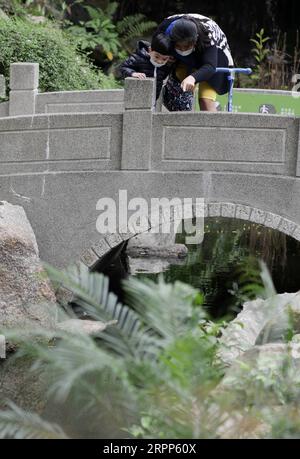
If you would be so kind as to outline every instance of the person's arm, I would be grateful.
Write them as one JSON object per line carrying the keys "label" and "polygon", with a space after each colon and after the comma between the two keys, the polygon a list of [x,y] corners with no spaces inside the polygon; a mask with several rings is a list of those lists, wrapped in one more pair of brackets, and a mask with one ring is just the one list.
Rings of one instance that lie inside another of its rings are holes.
{"label": "person's arm", "polygon": [[203,64],[198,70],[191,74],[195,79],[195,82],[198,83],[203,81],[207,81],[215,74],[218,60],[218,50],[216,46],[210,46],[203,51],[202,56],[202,60]]}
{"label": "person's arm", "polygon": [[134,55],[132,55],[128,58],[120,65],[119,70],[120,73],[123,79],[124,78],[130,77],[134,74],[132,73],[138,72],[138,70],[136,64],[136,59]]}

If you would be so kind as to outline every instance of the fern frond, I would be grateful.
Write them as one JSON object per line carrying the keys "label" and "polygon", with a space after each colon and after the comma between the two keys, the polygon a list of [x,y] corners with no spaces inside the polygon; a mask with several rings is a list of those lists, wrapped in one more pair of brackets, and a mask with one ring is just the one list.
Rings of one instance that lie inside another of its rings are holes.
{"label": "fern frond", "polygon": [[49,266],[46,268],[50,277],[53,281],[62,283],[63,286],[73,292],[75,296],[75,302],[86,311],[88,315],[94,319],[105,323],[115,321],[115,325],[108,328],[99,334],[99,338],[101,338],[108,349],[126,357],[131,356],[137,358],[143,358],[147,355],[156,355],[161,345],[158,338],[153,336],[148,327],[143,321],[140,315],[125,305],[121,305],[115,295],[109,291],[109,279],[100,273],[90,273],[84,264],[80,264],[79,266],[73,267],[62,273]]}
{"label": "fern frond", "polygon": [[153,29],[157,26],[157,22],[147,20],[143,14],[137,14],[135,15],[127,16],[122,20],[118,22],[117,27],[117,32],[121,35],[123,40],[126,41],[131,40],[131,39],[144,36],[146,33]]}

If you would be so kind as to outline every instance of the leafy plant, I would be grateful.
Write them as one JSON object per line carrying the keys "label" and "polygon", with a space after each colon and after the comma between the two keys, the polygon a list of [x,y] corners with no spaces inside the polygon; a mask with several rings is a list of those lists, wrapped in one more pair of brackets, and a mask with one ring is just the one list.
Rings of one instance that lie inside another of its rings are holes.
{"label": "leafy plant", "polygon": [[238,282],[233,285],[233,289],[230,291],[238,300],[238,304],[243,304],[247,301],[253,300],[257,298],[261,298],[266,299],[276,295],[276,290],[266,264],[262,261],[258,262],[255,258],[251,257],[247,260],[247,263],[242,264],[237,270]]}
{"label": "leafy plant", "polygon": [[[31,372],[48,376],[47,396],[52,405],[56,404],[62,414],[59,424],[53,419],[25,412],[11,404],[5,411],[0,412],[0,438],[75,438],[79,437],[112,438],[116,437],[193,439],[204,438],[246,438],[250,436],[275,437],[280,433],[294,438],[300,435],[295,416],[300,398],[298,373],[289,351],[277,359],[254,359],[236,364],[234,372],[224,377],[224,368],[216,357],[220,348],[219,337],[225,324],[216,325],[208,320],[202,308],[203,296],[199,291],[183,283],[167,284],[161,276],[158,283],[131,278],[124,283],[129,306],[119,304],[114,294],[109,292],[109,281],[102,274],[90,273],[83,264],[60,272],[48,266],[47,271],[55,285],[61,285],[74,293],[74,301],[85,310],[88,317],[106,323],[106,329],[93,338],[79,330],[45,329],[34,326],[26,330],[1,330],[9,341],[15,341],[20,347],[17,358],[29,357],[34,361]],[[59,320],[64,322],[71,316],[67,306],[59,312]],[[262,274],[266,285],[272,286],[266,273]],[[283,412],[286,416],[283,424]]]}
{"label": "leafy plant", "polygon": [[47,17],[52,19],[61,20],[63,19],[65,12],[69,10],[68,4],[64,1],[54,0],[25,0],[24,8],[25,8],[27,12],[34,15],[38,15]]}
{"label": "leafy plant", "polygon": [[[271,41],[271,37],[265,37],[265,32],[262,28],[251,41],[254,45],[252,51],[255,61],[255,66],[253,75],[251,77],[253,85],[260,88],[290,90],[293,80],[293,76],[299,73],[299,33],[297,30],[296,35],[295,46],[291,50],[289,55],[288,48],[288,40],[287,33],[278,32],[275,39]],[[246,79],[243,83],[247,84]]]}
{"label": "leafy plant", "polygon": [[[89,272],[83,264],[62,274],[49,267],[48,271],[54,283],[61,283],[74,293],[76,303],[85,310],[89,317],[111,324],[94,339],[79,332],[71,333],[55,330],[34,329],[26,331],[6,331],[7,340],[15,340],[20,344],[19,358],[26,356],[34,360],[33,371],[43,371],[51,376],[47,397],[54,397],[55,403],[76,403],[76,412],[84,412],[101,424],[99,417],[107,416],[115,434],[125,428],[127,432],[140,418],[140,413],[149,412],[154,423],[161,430],[163,438],[169,434],[172,421],[179,435],[184,424],[190,417],[190,411],[196,397],[201,379],[203,394],[209,392],[219,379],[219,368],[213,363],[216,347],[216,341],[211,334],[206,333],[202,323],[205,315],[201,307],[203,297],[197,290],[179,282],[169,286],[160,278],[158,285],[151,281],[143,282],[133,279],[126,281],[125,287],[131,307],[119,304],[115,296],[108,291],[108,280],[102,275]],[[200,434],[191,419],[183,430],[191,436]],[[41,339],[28,339],[28,333]],[[195,365],[197,359],[201,359],[201,365]],[[162,409],[166,411],[161,422]],[[68,427],[63,426],[68,436]],[[176,412],[178,416],[172,420]],[[65,321],[64,312],[61,316]]]}
{"label": "leafy plant", "polygon": [[266,73],[265,63],[270,54],[270,50],[266,43],[269,42],[270,37],[265,37],[265,30],[261,29],[255,36],[257,38],[252,38],[250,41],[255,45],[252,50],[256,63],[255,70],[251,78],[255,80],[258,80],[260,84],[263,84],[268,75]]}
{"label": "leafy plant", "polygon": [[[90,19],[85,22],[81,21],[79,25],[74,25],[70,22],[65,21],[68,30],[74,37],[80,49],[91,52],[96,48],[101,50],[109,61],[116,59],[123,59],[131,49],[130,41],[143,36],[157,25],[155,22],[147,20],[143,14],[138,14],[124,17],[123,19],[115,23],[114,18],[118,8],[118,2],[109,2],[106,8],[102,9],[82,4],[82,7],[88,12]],[[81,1],[76,3],[82,3]]]}
{"label": "leafy plant", "polygon": [[104,88],[117,86],[113,79],[105,76],[101,71],[95,69],[87,60],[83,55],[77,52],[76,47],[63,32],[48,25],[36,24],[17,18],[6,20],[0,18],[0,73],[6,77],[7,81],[7,89],[9,89],[9,74],[10,64],[14,62],[37,62],[40,66],[40,89],[42,92],[47,91],[54,91]]}

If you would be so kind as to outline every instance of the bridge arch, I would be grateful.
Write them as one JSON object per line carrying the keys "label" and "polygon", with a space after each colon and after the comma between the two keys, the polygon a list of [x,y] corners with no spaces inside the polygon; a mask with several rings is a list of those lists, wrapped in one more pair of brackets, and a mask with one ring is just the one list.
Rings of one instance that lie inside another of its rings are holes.
{"label": "bridge arch", "polygon": [[[220,217],[237,219],[259,224],[271,229],[280,231],[300,242],[300,225],[280,215],[247,205],[239,203],[225,202],[211,202],[204,205],[204,218],[213,217]],[[149,221],[148,229],[140,231],[137,229],[125,234],[111,234],[103,235],[96,244],[93,245],[83,253],[80,259],[89,269],[94,270],[110,252],[123,245],[134,237],[146,234],[151,230],[151,225]],[[175,211],[169,218],[171,222],[179,221]],[[164,216],[158,226],[162,226],[167,221]],[[196,216],[196,209],[193,205],[193,216]],[[175,240],[176,234],[170,236]]]}

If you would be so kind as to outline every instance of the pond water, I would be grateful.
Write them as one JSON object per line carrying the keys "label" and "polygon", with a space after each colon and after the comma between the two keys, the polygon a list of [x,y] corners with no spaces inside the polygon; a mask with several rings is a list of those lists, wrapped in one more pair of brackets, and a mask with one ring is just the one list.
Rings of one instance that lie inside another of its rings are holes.
{"label": "pond water", "polygon": [[[258,268],[258,260],[264,260],[268,267],[272,276],[275,287],[278,293],[300,291],[300,243],[280,232],[252,223],[235,219],[221,218],[206,218],[205,223],[205,236],[202,244],[189,246],[188,257],[180,262],[175,260],[162,263],[160,271],[164,272],[165,281],[172,282],[179,280],[189,284],[201,290],[205,295],[205,306],[213,318],[229,317],[236,315],[239,311],[243,302],[239,287],[244,286],[241,275],[246,269]],[[140,260],[140,270],[139,266],[139,260],[135,260],[135,275],[141,278],[157,279],[159,273],[148,273],[144,271],[143,260]],[[176,237],[176,243],[184,243],[186,235],[182,234]]]}

